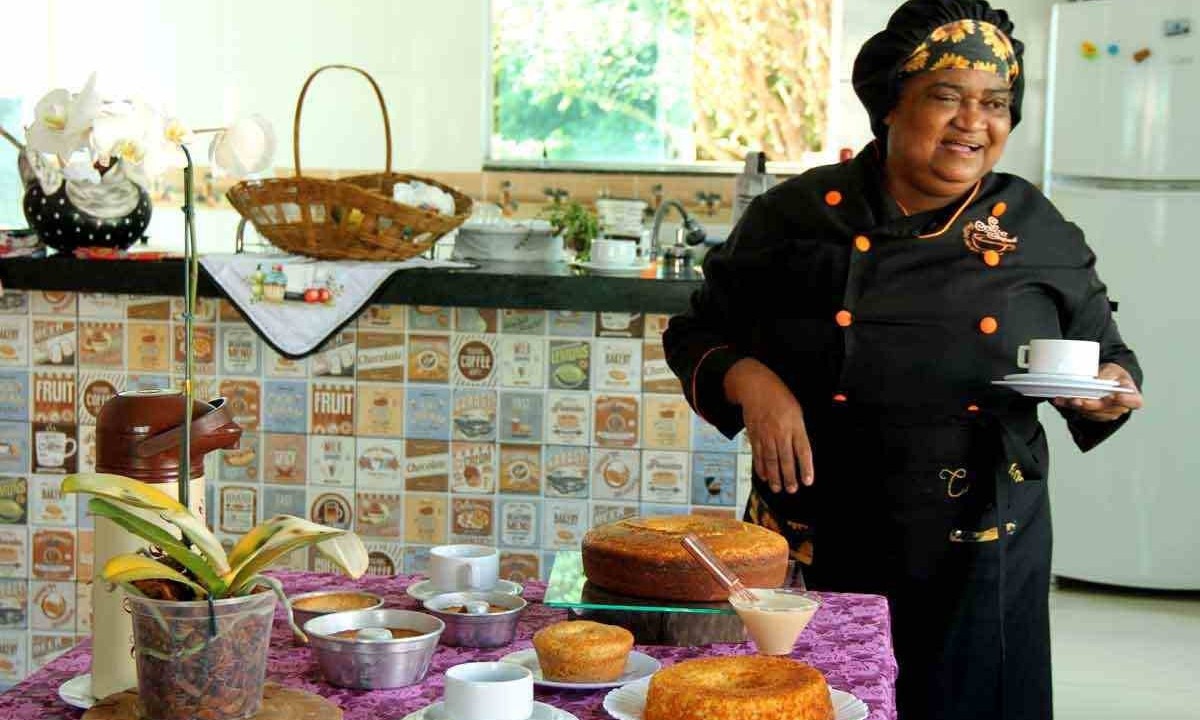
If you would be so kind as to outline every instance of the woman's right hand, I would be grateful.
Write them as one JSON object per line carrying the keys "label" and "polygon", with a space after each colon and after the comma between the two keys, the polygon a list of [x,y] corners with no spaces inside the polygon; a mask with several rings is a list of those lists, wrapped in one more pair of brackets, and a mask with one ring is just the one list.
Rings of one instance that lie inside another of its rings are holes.
{"label": "woman's right hand", "polygon": [[801,483],[807,486],[812,485],[814,478],[812,453],[801,407],[792,392],[776,373],[754,358],[743,358],[730,367],[724,378],[724,391],[729,401],[741,407],[746,431],[752,448],[755,473],[767,481],[771,491],[795,493]]}

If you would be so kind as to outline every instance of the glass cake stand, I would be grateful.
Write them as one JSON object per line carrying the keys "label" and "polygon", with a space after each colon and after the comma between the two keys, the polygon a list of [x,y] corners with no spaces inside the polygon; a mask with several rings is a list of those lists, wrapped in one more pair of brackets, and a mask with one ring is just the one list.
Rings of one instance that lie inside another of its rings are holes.
{"label": "glass cake stand", "polygon": [[559,551],[555,556],[543,603],[548,606],[573,610],[618,611],[637,613],[656,613],[737,616],[733,606],[727,602],[702,603],[647,599],[621,595],[604,590],[588,582],[584,571],[581,551]]}

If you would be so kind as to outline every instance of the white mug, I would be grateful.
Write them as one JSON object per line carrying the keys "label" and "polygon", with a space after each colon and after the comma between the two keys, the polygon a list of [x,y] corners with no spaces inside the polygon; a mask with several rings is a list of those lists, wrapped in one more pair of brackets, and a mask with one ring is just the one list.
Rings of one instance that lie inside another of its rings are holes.
{"label": "white mug", "polygon": [[533,713],[533,680],[531,671],[521,665],[505,662],[477,662],[457,665],[448,669],[444,677],[444,713],[451,720],[528,720]]}
{"label": "white mug", "polygon": [[478,545],[461,544],[439,546],[431,549],[429,578],[434,588],[443,591],[487,591],[493,589],[498,582],[499,568],[499,551],[493,547]]}
{"label": "white mug", "polygon": [[638,245],[636,240],[624,239],[599,238],[593,241],[591,251],[591,262],[596,265],[625,267],[634,265],[637,260]]}
{"label": "white mug", "polygon": [[35,442],[38,465],[46,467],[59,467],[63,466],[65,459],[74,455],[77,448],[77,442],[72,438],[67,437],[65,433],[56,431],[41,431],[36,434]]}
{"label": "white mug", "polygon": [[1099,367],[1099,343],[1091,341],[1056,339],[1036,339],[1018,348],[1017,365],[1033,374],[1050,374],[1089,378],[1097,377]]}

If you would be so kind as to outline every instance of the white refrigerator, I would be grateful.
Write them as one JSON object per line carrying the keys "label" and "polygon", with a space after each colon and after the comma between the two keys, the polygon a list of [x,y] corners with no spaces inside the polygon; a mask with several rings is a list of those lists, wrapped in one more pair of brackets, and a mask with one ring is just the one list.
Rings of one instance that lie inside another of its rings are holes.
{"label": "white refrigerator", "polygon": [[1088,454],[1078,452],[1053,408],[1044,407],[1043,419],[1051,439],[1051,490],[1055,538],[1053,572],[1058,576],[1124,586],[1160,589],[1200,589],[1200,0],[1099,0],[1055,5],[1050,37],[1045,188],[1065,217],[1081,226],[1098,258],[1098,270],[1118,308],[1116,317],[1126,342],[1137,352],[1146,376],[1144,392],[1147,405],[1122,430]]}

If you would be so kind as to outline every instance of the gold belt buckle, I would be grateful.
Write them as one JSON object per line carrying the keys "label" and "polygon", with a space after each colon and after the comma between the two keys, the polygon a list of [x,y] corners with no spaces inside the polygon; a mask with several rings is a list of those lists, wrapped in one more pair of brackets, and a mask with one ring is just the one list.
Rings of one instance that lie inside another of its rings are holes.
{"label": "gold belt buckle", "polygon": [[[981,543],[992,542],[998,540],[1000,536],[998,527],[994,526],[983,530],[975,531],[956,529],[951,531],[949,535],[949,541],[953,543]],[[1005,524],[1005,531],[1007,535],[1013,534],[1017,528],[1017,523],[1010,521]]]}

